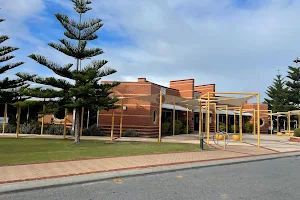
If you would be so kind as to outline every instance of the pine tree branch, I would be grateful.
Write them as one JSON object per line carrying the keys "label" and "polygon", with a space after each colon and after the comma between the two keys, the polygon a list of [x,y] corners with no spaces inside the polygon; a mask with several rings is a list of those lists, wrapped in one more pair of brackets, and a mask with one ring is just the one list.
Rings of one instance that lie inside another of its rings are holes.
{"label": "pine tree branch", "polygon": [[2,43],[7,40],[9,39],[9,37],[5,35],[1,36],[0,37],[0,43]]}
{"label": "pine tree branch", "polygon": [[0,48],[0,56],[3,56],[14,51],[18,50],[19,48],[12,47],[8,46],[3,46],[1,47]]}
{"label": "pine tree branch", "polygon": [[74,4],[74,8],[76,12],[81,14],[85,13],[90,10],[93,8],[87,7],[88,4],[91,4],[91,1],[87,0],[71,0]]}
{"label": "pine tree branch", "polygon": [[51,70],[56,74],[63,77],[71,79],[73,79],[73,76],[71,70],[70,72],[70,68],[74,65],[72,64],[68,64],[63,67],[57,64],[46,59],[46,57],[38,55],[33,54],[29,56],[29,57],[34,60],[40,64],[45,66]]}
{"label": "pine tree branch", "polygon": [[15,56],[4,56],[0,57],[0,63],[3,62],[7,61],[11,59],[15,58]]}
{"label": "pine tree branch", "polygon": [[9,64],[2,67],[0,67],[0,74],[4,73],[4,72],[19,66],[25,63],[23,62],[17,62],[19,63]]}

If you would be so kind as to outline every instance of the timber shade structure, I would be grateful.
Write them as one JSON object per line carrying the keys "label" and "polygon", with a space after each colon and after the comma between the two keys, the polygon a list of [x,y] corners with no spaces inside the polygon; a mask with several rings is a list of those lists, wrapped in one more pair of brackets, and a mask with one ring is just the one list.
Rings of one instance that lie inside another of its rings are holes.
{"label": "timber shade structure", "polygon": [[[279,112],[271,114],[269,115],[274,116],[278,117],[277,118],[277,132],[278,132],[280,127],[279,126],[280,122],[279,124],[279,118],[282,117],[286,117],[287,119],[287,125],[288,125],[287,129],[288,133],[291,133],[291,116],[298,116],[298,121],[296,121],[298,129],[300,125],[300,110],[291,110],[293,111],[283,112]],[[285,130],[285,125],[284,128]]]}
{"label": "timber shade structure", "polygon": [[[199,137],[202,133],[203,111],[205,109],[206,117],[206,134],[207,142],[209,145],[210,135],[210,116],[212,105],[214,105],[215,111],[215,130],[218,129],[217,120],[216,116],[219,112],[217,110],[225,109],[226,119],[226,130],[228,133],[228,110],[232,110],[235,115],[234,109],[239,108],[240,110],[240,116],[246,115],[251,116],[251,113],[244,113],[242,110],[242,105],[250,99],[256,97],[257,97],[258,107],[257,105],[258,115],[258,125],[259,123],[259,115],[260,95],[257,93],[241,93],[237,92],[231,93],[232,92],[225,93],[209,92],[197,99],[187,99],[166,94],[162,94],[161,89],[159,94],[152,94],[152,95],[133,97],[136,99],[153,103],[159,103],[159,131],[158,142],[161,142],[161,121],[162,111],[163,105],[173,105],[173,113],[174,113],[178,105],[183,111],[185,107],[187,111],[187,116],[189,111],[199,112]],[[215,94],[232,94],[245,95],[242,97],[236,97],[220,96],[216,97]],[[239,125],[240,133],[240,140],[242,143],[242,123],[241,119]],[[260,146],[260,129],[259,125],[257,129],[258,133],[258,146]],[[175,119],[173,114],[173,135],[174,133],[175,123]],[[170,106],[166,106],[164,107],[170,108]]]}

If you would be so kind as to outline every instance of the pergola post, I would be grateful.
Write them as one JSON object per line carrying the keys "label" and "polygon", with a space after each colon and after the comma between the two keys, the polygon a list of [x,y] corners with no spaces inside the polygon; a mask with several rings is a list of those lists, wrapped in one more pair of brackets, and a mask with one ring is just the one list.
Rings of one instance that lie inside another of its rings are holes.
{"label": "pergola post", "polygon": [[114,128],[115,112],[115,110],[113,110],[112,115],[112,119],[111,132],[111,142],[113,140]]}
{"label": "pergola post", "polygon": [[187,118],[187,121],[186,124],[187,122],[186,127],[187,131],[186,129],[188,135],[189,129],[189,110],[187,106],[187,116],[186,114]]}
{"label": "pergola post", "polygon": [[258,142],[258,147],[260,147],[260,95],[258,92],[257,97],[257,128]]}
{"label": "pergola post", "polygon": [[291,123],[291,119],[290,121],[291,116],[291,112],[289,110],[288,115],[288,131],[289,135],[291,131],[291,125],[290,127]]}
{"label": "pergola post", "polygon": [[217,115],[216,102],[214,105],[214,131],[216,134],[217,130]]}
{"label": "pergola post", "polygon": [[120,124],[120,135],[119,133],[120,137],[122,137],[123,127],[123,110],[124,110],[123,106],[124,108],[123,99],[121,99],[121,109]]}
{"label": "pergola post", "polygon": [[236,134],[236,113],[234,111],[234,134]]}
{"label": "pergola post", "polygon": [[280,125],[279,119],[279,115],[277,115],[277,133],[279,133]]}
{"label": "pergola post", "polygon": [[202,116],[202,105],[201,100],[200,98],[199,105],[199,139],[201,139],[202,131],[202,118],[201,120]]}
{"label": "pergola post", "polygon": [[220,122],[218,121],[220,121],[219,117],[220,119],[219,113],[217,113],[217,132],[220,132]]}
{"label": "pergola post", "polygon": [[162,142],[161,141],[161,137],[162,125],[161,119],[162,121],[162,90],[160,90],[159,106],[159,128],[158,143]]}
{"label": "pergola post", "polygon": [[2,132],[4,135],[6,126],[7,114],[7,103],[5,105],[4,112],[4,116],[3,127]]}
{"label": "pergola post", "polygon": [[64,139],[66,139],[66,126],[68,111],[67,107],[65,110],[64,124],[64,128],[63,135]]}
{"label": "pergola post", "polygon": [[242,127],[242,107],[240,107],[239,110],[239,128],[240,138],[240,142],[244,141],[242,139],[242,130],[243,132]]}
{"label": "pergola post", "polygon": [[254,108],[253,113],[253,135],[257,134],[256,133],[256,111]]}
{"label": "pergola post", "polygon": [[271,115],[270,114],[271,121],[271,135],[273,135],[273,114],[272,110],[270,111]]}
{"label": "pergola post", "polygon": [[172,118],[173,122],[173,126],[172,124],[173,128],[172,131],[173,129],[173,137],[175,134],[175,117],[176,113],[175,108],[176,104],[175,106],[175,101],[173,104],[173,120]]}
{"label": "pergola post", "polygon": [[43,109],[42,118],[41,131],[41,135],[43,135],[44,131],[44,123],[45,109],[45,105],[43,105]]}
{"label": "pergola post", "polygon": [[207,120],[206,127],[207,139],[207,143],[209,146],[210,136],[210,94],[211,93],[207,92],[208,97],[207,100],[208,98],[207,103],[207,107],[206,118],[206,122]]}
{"label": "pergola post", "polygon": [[228,133],[228,106],[226,104],[226,133]]}
{"label": "pergola post", "polygon": [[20,128],[20,124],[21,112],[21,108],[22,107],[18,106],[17,111],[17,116],[18,114],[17,121],[16,134],[16,138],[18,138]]}

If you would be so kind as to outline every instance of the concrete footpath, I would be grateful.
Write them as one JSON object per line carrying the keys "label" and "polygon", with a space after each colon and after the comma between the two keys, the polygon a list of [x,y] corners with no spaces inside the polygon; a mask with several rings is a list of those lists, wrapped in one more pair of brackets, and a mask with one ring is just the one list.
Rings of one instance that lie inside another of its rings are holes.
{"label": "concrete footpath", "polygon": [[250,146],[236,149],[230,147],[225,150],[218,149],[214,151],[204,151],[177,153],[154,154],[133,156],[90,159],[71,161],[62,161],[46,163],[41,163],[20,165],[0,166],[0,193],[14,192],[18,191],[58,186],[74,184],[104,180],[130,176],[155,173],[178,170],[203,167],[222,165],[278,158],[290,156],[300,156],[300,152],[295,152],[279,153],[267,149]]}

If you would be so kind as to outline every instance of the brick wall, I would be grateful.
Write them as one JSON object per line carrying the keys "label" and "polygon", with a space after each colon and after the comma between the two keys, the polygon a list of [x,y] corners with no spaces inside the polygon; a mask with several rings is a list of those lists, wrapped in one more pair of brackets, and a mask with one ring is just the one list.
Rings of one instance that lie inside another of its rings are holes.
{"label": "brick wall", "polygon": [[179,91],[179,95],[184,98],[192,99],[194,96],[194,79],[188,79],[186,80],[178,80],[170,81],[170,88],[177,89]]}
{"label": "brick wall", "polygon": [[[207,93],[208,92],[215,92],[215,84],[207,84],[205,85],[199,85],[194,87],[194,90],[197,92],[199,92],[203,95]],[[211,94],[211,96],[216,96],[213,94]]]}

